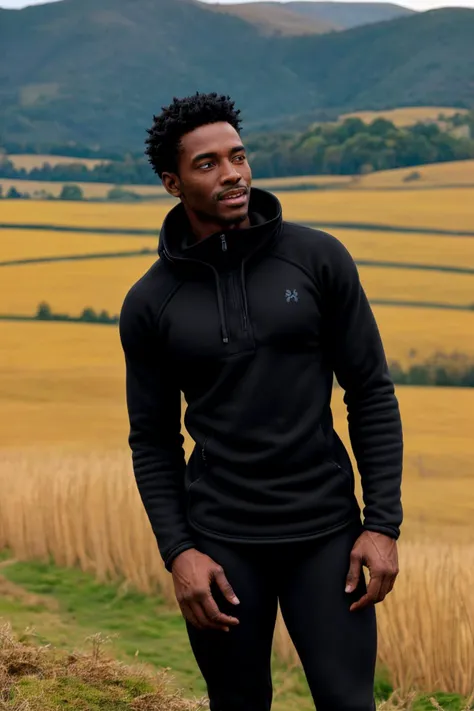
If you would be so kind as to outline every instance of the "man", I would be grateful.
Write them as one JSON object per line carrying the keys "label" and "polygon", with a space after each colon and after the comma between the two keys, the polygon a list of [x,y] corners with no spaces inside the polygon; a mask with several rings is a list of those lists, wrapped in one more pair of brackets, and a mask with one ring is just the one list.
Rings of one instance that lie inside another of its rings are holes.
{"label": "man", "polygon": [[[278,599],[288,629],[300,657],[318,711],[373,711],[376,646],[375,605],[391,591],[398,571],[396,542],[402,520],[401,494],[402,432],[398,405],[377,327],[352,259],[341,243],[329,234],[283,221],[279,200],[267,191],[251,188],[251,170],[240,137],[240,120],[230,97],[200,93],[174,102],[155,118],[146,143],[149,160],[170,195],[180,200],[163,221],[158,251],[160,257],[127,294],[120,315],[120,333],[126,361],[127,400],[130,423],[129,441],[137,484],[167,570],[171,572],[194,655],[206,682],[212,711],[269,711],[272,702],[271,651]],[[354,490],[354,477],[349,456],[333,427],[330,404],[334,373],[345,392],[351,441],[361,476],[365,503],[363,523]],[[185,426],[196,445],[186,465],[181,430],[181,390],[187,402]],[[370,581],[367,587],[361,565],[369,567]]]}

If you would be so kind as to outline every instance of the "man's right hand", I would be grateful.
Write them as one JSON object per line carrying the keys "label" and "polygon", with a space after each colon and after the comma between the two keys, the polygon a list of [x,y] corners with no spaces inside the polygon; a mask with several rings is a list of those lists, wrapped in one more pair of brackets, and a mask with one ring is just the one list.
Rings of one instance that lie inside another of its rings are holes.
{"label": "man's right hand", "polygon": [[172,573],[176,597],[183,615],[190,623],[199,629],[215,629],[229,632],[229,626],[239,625],[239,619],[224,614],[220,611],[211,591],[211,583],[215,581],[225,597],[231,604],[238,605],[239,601],[225,575],[223,568],[208,556],[193,548],[185,551],[177,556],[172,565]]}

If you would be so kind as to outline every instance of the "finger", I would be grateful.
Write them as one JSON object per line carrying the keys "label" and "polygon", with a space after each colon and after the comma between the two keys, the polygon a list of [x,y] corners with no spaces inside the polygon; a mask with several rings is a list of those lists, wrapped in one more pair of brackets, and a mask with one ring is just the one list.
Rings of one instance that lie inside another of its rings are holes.
{"label": "finger", "polygon": [[186,620],[196,628],[199,629],[203,629],[202,626],[198,620],[190,606],[186,603],[182,603],[181,608],[182,613]]}
{"label": "finger", "polygon": [[354,591],[357,587],[359,583],[362,567],[362,560],[361,556],[352,550],[350,558],[350,565],[348,573],[346,579],[346,583],[345,592],[350,593]]}
{"label": "finger", "polygon": [[239,620],[236,618],[225,614],[220,611],[216,602],[211,593],[210,594],[200,601],[200,603],[208,620],[219,627],[239,624]]}
{"label": "finger", "polygon": [[392,592],[393,589],[395,585],[395,583],[397,579],[397,574],[396,572],[394,576],[393,574],[390,580],[390,586],[388,590],[388,592]]}
{"label": "finger", "polygon": [[352,604],[349,611],[354,611],[362,609],[370,605],[375,603],[379,594],[382,580],[380,577],[372,577],[369,583],[366,594],[362,596],[359,600]]}
{"label": "finger", "polygon": [[398,574],[395,574],[390,577],[390,582],[387,594],[389,594],[393,589],[396,581],[397,575]]}
{"label": "finger", "polygon": [[199,601],[196,600],[189,604],[193,614],[197,620],[199,625],[200,625],[200,629],[207,629],[211,626],[203,609]]}
{"label": "finger", "polygon": [[214,577],[216,582],[227,601],[235,605],[240,603],[240,602],[226,576],[222,567],[218,567],[214,574]]}
{"label": "finger", "polygon": [[375,602],[382,602],[385,598],[386,596],[389,592],[392,579],[392,575],[388,574],[384,576],[379,593],[378,598]]}

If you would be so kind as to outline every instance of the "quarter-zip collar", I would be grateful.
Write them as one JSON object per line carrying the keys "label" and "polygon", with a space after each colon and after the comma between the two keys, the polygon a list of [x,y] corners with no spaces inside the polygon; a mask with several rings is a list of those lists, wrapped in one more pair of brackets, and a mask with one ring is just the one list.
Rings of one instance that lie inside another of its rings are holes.
{"label": "quarter-zip collar", "polygon": [[161,258],[165,258],[175,266],[184,269],[199,264],[211,269],[214,275],[222,338],[224,344],[229,341],[220,276],[222,272],[239,268],[244,305],[244,320],[247,327],[249,318],[245,274],[245,267],[248,260],[279,236],[282,225],[282,211],[280,202],[272,193],[256,188],[251,188],[249,207],[250,227],[243,229],[227,229],[214,233],[202,240],[196,240],[193,234],[183,204],[176,205],[167,215],[162,226],[158,248],[158,253]]}
{"label": "quarter-zip collar", "polygon": [[170,210],[163,223],[158,248],[158,252],[161,257],[165,256],[175,262],[183,259],[197,261],[211,265],[218,270],[222,268],[227,269],[230,263],[235,264],[246,259],[263,246],[278,233],[282,222],[282,209],[279,201],[272,193],[256,188],[251,188],[249,205],[250,227],[243,229],[223,229],[201,240],[197,240],[194,236],[183,205],[179,204]]}

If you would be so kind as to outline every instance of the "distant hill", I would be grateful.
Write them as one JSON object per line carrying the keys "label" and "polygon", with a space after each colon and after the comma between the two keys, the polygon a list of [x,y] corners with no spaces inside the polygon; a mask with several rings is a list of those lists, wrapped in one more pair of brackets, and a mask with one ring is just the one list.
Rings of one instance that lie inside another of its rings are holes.
{"label": "distant hill", "polygon": [[218,12],[235,16],[253,24],[265,35],[289,35],[293,36],[313,34],[320,34],[341,28],[316,16],[312,17],[307,16],[303,13],[293,11],[292,7],[294,3],[268,2],[251,2],[235,4],[212,4],[207,6]]}
{"label": "distant hill", "polygon": [[89,145],[140,149],[153,114],[174,97],[201,91],[229,92],[242,108],[246,130],[305,115],[325,109],[338,112],[418,105],[474,107],[474,9],[445,9],[415,14],[395,20],[327,34],[293,37],[267,37],[252,23],[190,0],[64,0],[57,3],[30,7],[20,11],[0,10],[0,44],[4,59],[0,64],[0,139],[60,143],[75,141]]}
{"label": "distant hill", "polygon": [[235,15],[255,24],[267,34],[299,35],[310,34],[318,34],[334,30],[350,29],[357,26],[395,19],[413,14],[415,11],[393,3],[373,2],[327,2],[315,0],[277,2],[278,1],[217,4],[207,5],[217,11]]}
{"label": "distant hill", "polygon": [[416,12],[398,4],[379,2],[329,2],[308,0],[285,3],[285,7],[291,7],[292,12],[303,16],[310,20],[325,22],[342,29],[348,29],[363,25],[386,21],[414,14]]}

